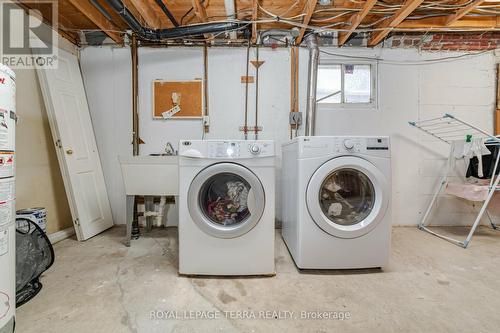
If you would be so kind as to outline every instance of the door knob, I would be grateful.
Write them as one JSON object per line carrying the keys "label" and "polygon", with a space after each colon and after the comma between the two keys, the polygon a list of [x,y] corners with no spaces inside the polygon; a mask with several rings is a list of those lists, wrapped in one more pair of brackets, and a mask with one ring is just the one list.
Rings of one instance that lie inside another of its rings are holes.
{"label": "door knob", "polygon": [[65,151],[67,152],[66,153],[69,155],[73,154],[73,150],[69,149]]}

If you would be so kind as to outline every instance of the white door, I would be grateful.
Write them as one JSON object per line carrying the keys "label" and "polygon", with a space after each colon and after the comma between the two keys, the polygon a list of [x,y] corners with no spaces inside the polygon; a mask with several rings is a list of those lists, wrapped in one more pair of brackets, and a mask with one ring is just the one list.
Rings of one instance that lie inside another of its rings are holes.
{"label": "white door", "polygon": [[206,168],[196,175],[191,184],[188,191],[188,207],[190,215],[199,228],[206,233],[218,238],[233,238],[242,236],[258,224],[263,214],[265,207],[265,193],[262,185],[256,175],[248,169],[235,163],[217,163]]}
{"label": "white door", "polygon": [[97,148],[78,60],[76,56],[63,50],[59,50],[59,65],[57,69],[41,69],[37,70],[59,162],[78,240],[82,241],[90,238],[112,226],[113,222],[102,170]]}
{"label": "white door", "polygon": [[318,168],[309,181],[306,194],[308,211],[317,225],[327,233],[340,238],[354,238],[362,236],[374,229],[383,218],[387,210],[389,199],[388,183],[382,172],[371,163],[361,157],[343,156],[328,161]]}

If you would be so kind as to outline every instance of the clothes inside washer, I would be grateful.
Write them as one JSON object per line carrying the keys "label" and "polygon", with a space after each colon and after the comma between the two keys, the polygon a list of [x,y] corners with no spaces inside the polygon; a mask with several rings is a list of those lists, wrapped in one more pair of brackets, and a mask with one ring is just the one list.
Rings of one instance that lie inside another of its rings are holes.
{"label": "clothes inside washer", "polygon": [[244,179],[237,175],[230,173],[222,173],[209,178],[203,187],[201,193],[200,203],[205,214],[212,222],[226,226],[240,223],[247,219],[250,214],[247,203],[250,186]]}
{"label": "clothes inside washer", "polygon": [[335,171],[325,179],[320,189],[320,205],[325,216],[333,222],[340,225],[354,225],[362,221],[369,215],[373,208],[375,196],[375,192],[372,184],[368,177],[358,170],[345,168]]}

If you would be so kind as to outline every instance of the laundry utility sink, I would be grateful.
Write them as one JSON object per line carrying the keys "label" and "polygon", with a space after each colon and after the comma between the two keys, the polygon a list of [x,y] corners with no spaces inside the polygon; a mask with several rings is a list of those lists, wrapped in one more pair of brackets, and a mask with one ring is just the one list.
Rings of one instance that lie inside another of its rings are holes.
{"label": "laundry utility sink", "polygon": [[153,196],[178,195],[178,156],[119,156],[119,160],[121,167],[126,193],[128,195],[149,195]]}

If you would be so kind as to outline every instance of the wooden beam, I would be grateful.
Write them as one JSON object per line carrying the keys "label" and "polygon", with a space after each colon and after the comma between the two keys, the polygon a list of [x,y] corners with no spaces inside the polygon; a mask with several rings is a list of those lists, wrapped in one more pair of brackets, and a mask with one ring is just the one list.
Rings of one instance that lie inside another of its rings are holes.
{"label": "wooden beam", "polygon": [[[66,19],[66,18],[59,13],[58,30],[56,31],[60,34],[59,35],[75,45],[79,45],[79,40],[77,34],[73,32],[70,32],[66,31],[64,25],[62,21]],[[31,8],[21,1],[16,0],[15,2],[19,7],[25,11],[26,15],[30,15],[30,10],[33,9],[37,9],[35,8]],[[50,27],[55,31],[55,27],[53,26],[51,21],[50,21],[44,17],[38,17],[41,21]]]}
{"label": "wooden beam", "polygon": [[302,24],[304,25],[300,30],[299,35],[296,40],[296,45],[298,45],[301,43],[305,33],[306,29],[306,27],[309,23],[312,16],[317,3],[317,1],[315,0],[307,0],[303,12],[305,15]]}
{"label": "wooden beam", "polygon": [[143,0],[127,0],[143,18],[144,18],[145,22],[150,28],[157,29],[161,28],[161,20],[160,18],[150,5],[146,4]]}
{"label": "wooden beam", "polygon": [[67,0],[75,7],[85,16],[90,20],[106,34],[114,41],[118,44],[123,44],[123,38],[118,31],[120,31],[120,29],[107,19],[87,0]]}
{"label": "wooden beam", "polygon": [[495,135],[500,135],[500,63],[497,67],[497,109],[495,113]]}
{"label": "wooden beam", "polygon": [[255,43],[257,39],[257,22],[256,22],[258,18],[258,8],[259,4],[258,0],[252,0],[252,35],[251,39],[252,43]]}
{"label": "wooden beam", "polygon": [[500,109],[500,64],[498,64],[497,67],[497,102],[497,109]]}
{"label": "wooden beam", "polygon": [[197,17],[200,22],[206,22],[208,21],[207,17],[206,9],[203,5],[200,0],[192,0],[192,5],[194,9],[195,13]]}
{"label": "wooden beam", "polygon": [[494,16],[477,17],[471,18],[467,17],[463,19],[457,21],[446,27],[446,21],[447,17],[443,16],[444,17],[427,18],[415,20],[408,20],[401,23],[397,28],[410,29],[416,29],[428,31],[434,28],[461,28],[481,30],[491,30],[496,28],[500,28],[500,21]]}
{"label": "wooden beam", "polygon": [[348,31],[340,32],[338,39],[338,45],[340,46],[344,44],[352,34],[366,16],[374,6],[378,0],[367,0],[364,5],[362,9],[356,14],[351,17],[348,22]]}
{"label": "wooden beam", "polygon": [[372,33],[372,36],[368,42],[368,46],[372,46],[376,45],[386,37],[394,27],[398,26],[402,22],[425,0],[407,0],[403,5],[394,15],[374,27],[377,29],[384,29]]}
{"label": "wooden beam", "polygon": [[474,9],[478,6],[482,4],[485,0],[476,0],[474,1],[468,5],[458,10],[456,13],[449,16],[448,17],[446,21],[446,26],[449,26],[457,21]]}

